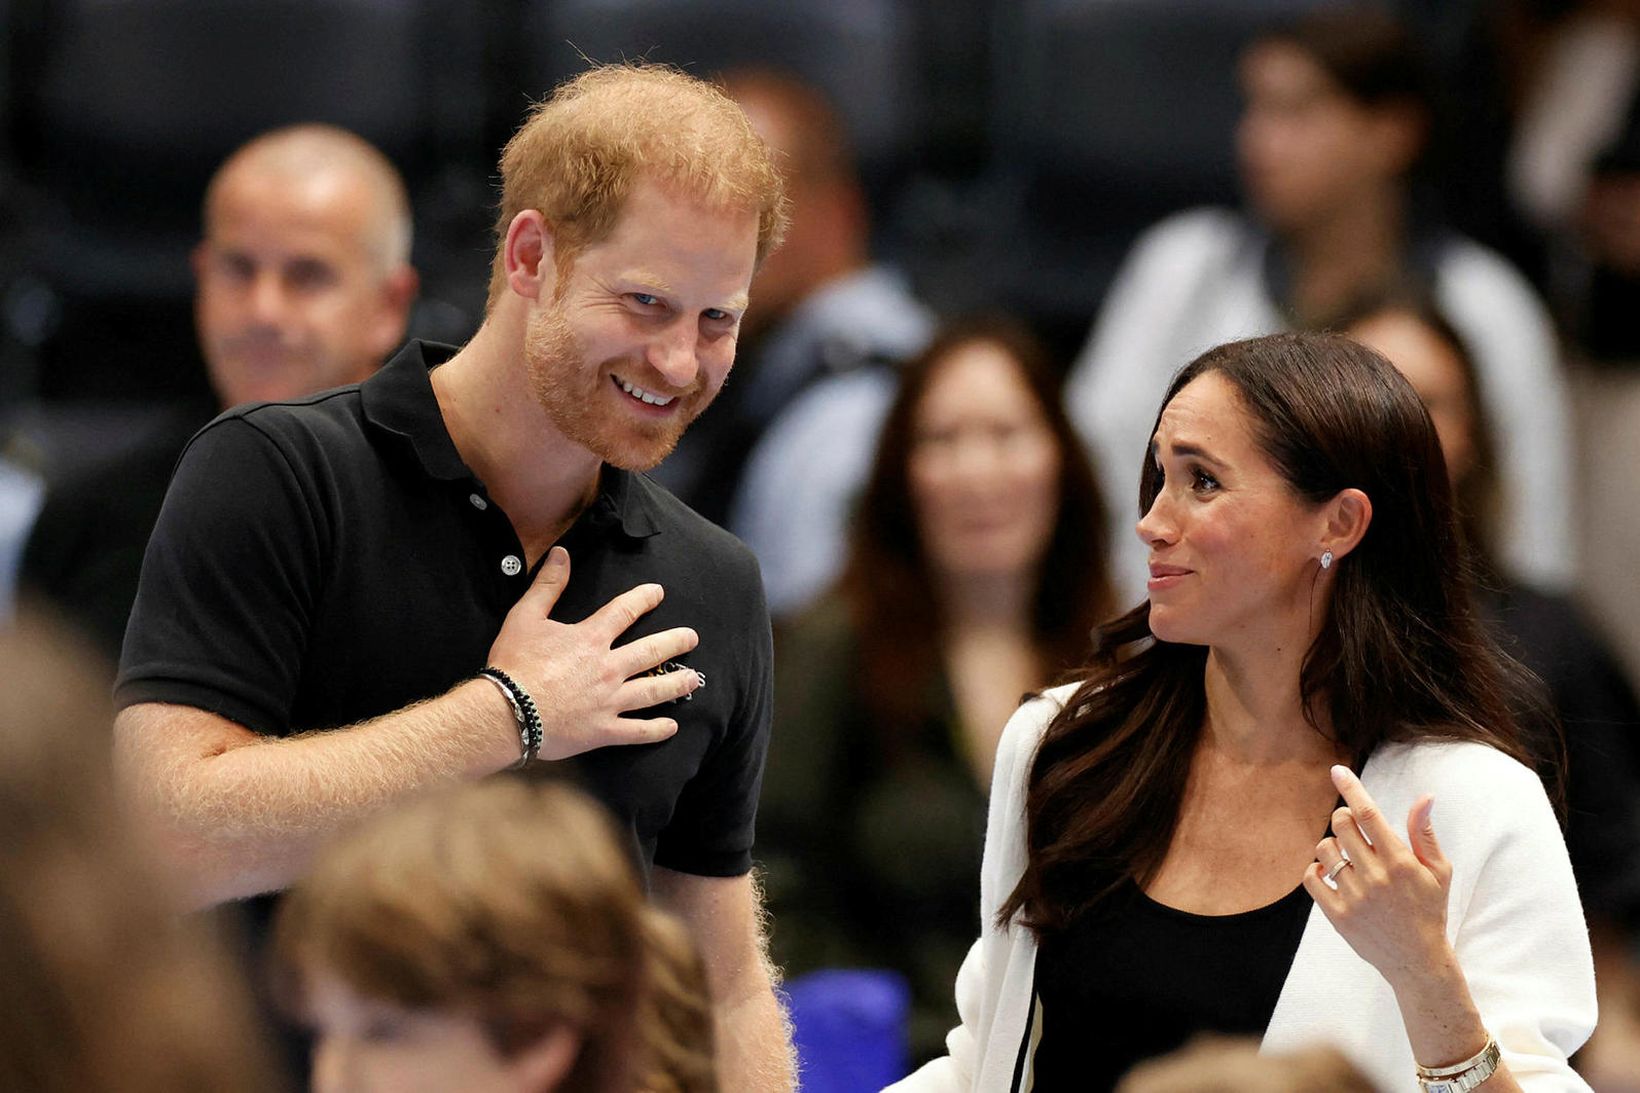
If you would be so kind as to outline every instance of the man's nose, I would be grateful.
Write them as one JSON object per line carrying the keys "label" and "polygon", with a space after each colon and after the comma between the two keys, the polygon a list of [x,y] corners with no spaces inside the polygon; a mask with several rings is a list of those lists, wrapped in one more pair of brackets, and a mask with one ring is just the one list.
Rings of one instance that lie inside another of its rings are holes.
{"label": "man's nose", "polygon": [[252,315],[260,322],[272,324],[280,322],[285,316],[288,308],[288,295],[282,280],[276,271],[260,271],[251,284],[250,297]]}
{"label": "man's nose", "polygon": [[685,389],[693,385],[698,374],[699,364],[695,332],[686,324],[680,322],[669,327],[650,345],[649,362],[675,391]]}

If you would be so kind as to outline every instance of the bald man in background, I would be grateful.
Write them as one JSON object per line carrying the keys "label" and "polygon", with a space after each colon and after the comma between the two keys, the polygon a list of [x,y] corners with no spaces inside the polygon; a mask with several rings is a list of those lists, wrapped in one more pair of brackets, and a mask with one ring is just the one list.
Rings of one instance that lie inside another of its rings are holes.
{"label": "bald man in background", "polygon": [[[219,410],[250,401],[286,400],[366,379],[404,338],[419,279],[409,260],[412,235],[411,211],[403,180],[383,154],[355,134],[328,125],[301,125],[267,132],[236,151],[213,176],[204,199],[203,239],[191,256],[197,283],[195,306],[199,343]],[[157,518],[177,455],[208,414],[191,413],[169,422],[135,448],[64,483],[50,492],[24,551],[20,580],[22,596],[56,609],[89,635],[116,662],[140,574],[143,553]]]}

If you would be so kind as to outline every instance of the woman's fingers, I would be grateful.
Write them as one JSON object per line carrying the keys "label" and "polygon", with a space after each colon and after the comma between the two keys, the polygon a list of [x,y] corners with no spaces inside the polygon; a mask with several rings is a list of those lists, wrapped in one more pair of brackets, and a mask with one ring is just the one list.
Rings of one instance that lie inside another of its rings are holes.
{"label": "woman's fingers", "polygon": [[1375,846],[1386,840],[1399,839],[1395,831],[1357,776],[1349,768],[1342,765],[1336,765],[1331,768],[1332,780],[1350,810],[1355,824],[1368,843]]}

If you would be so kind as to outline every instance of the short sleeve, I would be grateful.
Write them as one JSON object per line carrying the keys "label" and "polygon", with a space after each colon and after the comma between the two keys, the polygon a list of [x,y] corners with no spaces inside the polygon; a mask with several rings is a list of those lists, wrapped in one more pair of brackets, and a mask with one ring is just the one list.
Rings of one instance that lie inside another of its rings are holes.
{"label": "short sleeve", "polygon": [[323,549],[316,506],[288,454],[262,429],[239,415],[213,421],[190,442],[179,461],[143,561],[142,574],[124,645],[115,696],[118,707],[144,702],[175,703],[207,710],[262,734],[281,735],[287,732],[322,571]]}
{"label": "short sleeve", "polygon": [[671,819],[658,838],[654,863],[672,870],[696,875],[724,877],[744,875],[751,869],[756,813],[772,720],[772,640],[767,609],[755,561],[741,548],[741,569],[735,579],[749,583],[735,601],[747,604],[747,613],[734,628],[738,644],[733,663],[743,666],[737,674],[737,697],[728,723],[699,768],[682,790]]}

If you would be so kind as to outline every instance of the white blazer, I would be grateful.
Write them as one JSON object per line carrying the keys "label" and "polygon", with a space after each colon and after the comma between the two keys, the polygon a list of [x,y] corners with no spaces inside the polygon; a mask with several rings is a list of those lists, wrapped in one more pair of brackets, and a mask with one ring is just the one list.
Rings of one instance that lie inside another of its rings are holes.
{"label": "white blazer", "polygon": [[[1596,1020],[1594,973],[1587,931],[1560,828],[1537,775],[1514,760],[1484,745],[1456,741],[1381,746],[1362,771],[1362,781],[1388,817],[1404,817],[1422,793],[1435,794],[1433,818],[1442,850],[1453,864],[1447,930],[1484,1023],[1497,1040],[1512,1073],[1528,1093],[1589,1090],[1566,1060],[1591,1034]],[[1031,933],[1017,924],[996,928],[995,915],[1021,875],[1025,856],[1024,803],[1027,777],[1042,733],[1076,688],[1056,688],[1019,708],[1003,732],[994,774],[981,880],[982,932],[957,975],[956,994],[961,1024],[947,1035],[948,1053],[890,1088],[893,1093],[972,1090],[988,1093],[1011,1091],[1031,1008],[1036,947]],[[1318,907],[1313,907],[1263,1041],[1263,1051],[1281,1051],[1319,1043],[1336,1047],[1384,1090],[1416,1090],[1415,1064],[1394,995],[1386,981],[1351,949]]]}

